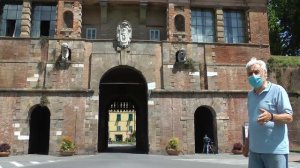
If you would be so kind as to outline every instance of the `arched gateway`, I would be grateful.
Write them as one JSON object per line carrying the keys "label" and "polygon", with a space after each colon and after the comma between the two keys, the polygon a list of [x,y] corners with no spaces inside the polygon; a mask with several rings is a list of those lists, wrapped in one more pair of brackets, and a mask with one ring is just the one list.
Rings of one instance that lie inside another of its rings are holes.
{"label": "arched gateway", "polygon": [[48,154],[49,150],[49,145],[50,125],[50,114],[51,116],[49,109],[45,106],[37,105],[33,107],[32,108],[29,114],[30,120],[29,122],[30,126],[29,146],[28,153],[31,154]]}
{"label": "arched gateway", "polygon": [[113,68],[107,71],[102,77],[100,81],[99,96],[99,114],[98,137],[98,152],[109,151],[108,142],[109,127],[108,125],[109,115],[109,111],[113,104],[115,110],[116,106],[122,108],[117,105],[123,102],[130,104],[129,108],[134,107],[134,111],[136,112],[136,146],[134,150],[126,151],[121,152],[129,152],[148,153],[149,149],[148,144],[148,123],[147,90],[147,86],[146,81],[144,77],[141,72],[131,67],[122,65]]}
{"label": "arched gateway", "polygon": [[203,151],[203,144],[204,146],[203,139],[205,135],[206,135],[210,138],[213,143],[215,147],[216,153],[218,150],[217,151],[218,147],[217,128],[216,117],[215,111],[211,108],[207,106],[202,106],[196,109],[194,116],[195,134],[195,153],[202,153]]}

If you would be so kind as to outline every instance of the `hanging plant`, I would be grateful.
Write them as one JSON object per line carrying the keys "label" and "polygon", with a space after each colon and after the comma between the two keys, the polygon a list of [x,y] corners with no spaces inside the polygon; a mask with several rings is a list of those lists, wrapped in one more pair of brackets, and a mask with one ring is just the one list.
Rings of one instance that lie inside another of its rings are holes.
{"label": "hanging plant", "polygon": [[45,106],[49,104],[49,100],[48,100],[47,96],[43,95],[40,100],[40,104],[41,106]]}
{"label": "hanging plant", "polygon": [[184,62],[175,62],[174,66],[175,68],[181,70],[179,69],[184,69],[191,70],[193,72],[196,70],[195,67],[196,62],[191,58],[187,58]]}
{"label": "hanging plant", "polygon": [[193,59],[189,58],[188,57],[184,63],[184,67],[187,69],[192,69],[190,70],[195,71],[195,69],[194,64],[195,66],[195,61]]}

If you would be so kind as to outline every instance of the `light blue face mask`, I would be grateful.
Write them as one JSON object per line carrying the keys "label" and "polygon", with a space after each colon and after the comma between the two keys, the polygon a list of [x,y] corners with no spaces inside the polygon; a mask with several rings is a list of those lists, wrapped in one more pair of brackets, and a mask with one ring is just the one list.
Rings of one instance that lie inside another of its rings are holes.
{"label": "light blue face mask", "polygon": [[248,77],[248,81],[251,86],[255,89],[261,87],[263,83],[263,81],[260,75],[252,75]]}

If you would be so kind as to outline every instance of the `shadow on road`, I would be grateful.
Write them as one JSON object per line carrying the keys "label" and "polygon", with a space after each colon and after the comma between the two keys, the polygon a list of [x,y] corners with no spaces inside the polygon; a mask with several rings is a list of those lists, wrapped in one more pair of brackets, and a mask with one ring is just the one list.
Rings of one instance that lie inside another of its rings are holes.
{"label": "shadow on road", "polygon": [[130,153],[139,154],[143,154],[142,152],[137,149],[135,145],[125,144],[109,144],[107,149],[103,152],[106,153]]}

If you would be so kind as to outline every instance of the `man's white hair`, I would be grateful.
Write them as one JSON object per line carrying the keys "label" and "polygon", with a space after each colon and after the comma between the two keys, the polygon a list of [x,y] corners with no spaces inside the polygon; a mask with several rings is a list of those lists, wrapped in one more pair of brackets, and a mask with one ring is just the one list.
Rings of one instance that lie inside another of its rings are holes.
{"label": "man's white hair", "polygon": [[251,59],[246,65],[246,69],[247,69],[253,65],[256,64],[260,65],[260,66],[264,71],[265,69],[266,74],[267,73],[267,69],[266,64],[264,61],[260,60],[258,60],[254,57],[252,58]]}

